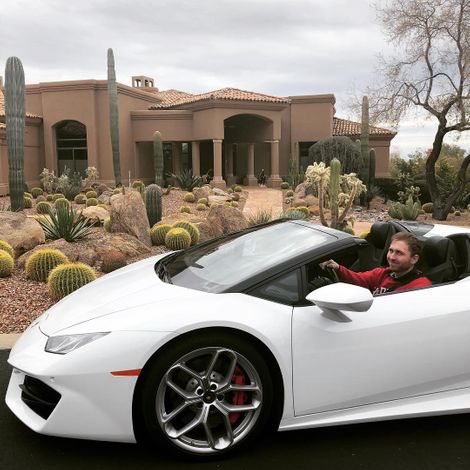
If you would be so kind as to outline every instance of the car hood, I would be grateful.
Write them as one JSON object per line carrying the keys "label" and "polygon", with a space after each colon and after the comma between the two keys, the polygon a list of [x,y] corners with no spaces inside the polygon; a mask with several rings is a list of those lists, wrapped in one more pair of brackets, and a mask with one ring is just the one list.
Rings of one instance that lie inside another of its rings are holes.
{"label": "car hood", "polygon": [[191,290],[162,282],[155,273],[154,264],[165,255],[146,259],[101,277],[69,295],[56,304],[43,314],[38,321],[41,331],[48,336],[75,325],[141,305],[189,296],[191,294]]}

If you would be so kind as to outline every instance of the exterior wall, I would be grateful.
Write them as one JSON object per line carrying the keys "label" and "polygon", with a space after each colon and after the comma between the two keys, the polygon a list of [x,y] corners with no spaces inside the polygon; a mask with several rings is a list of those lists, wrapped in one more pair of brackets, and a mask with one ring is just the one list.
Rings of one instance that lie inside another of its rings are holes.
{"label": "exterior wall", "polygon": [[390,146],[390,138],[379,138],[372,136],[374,137],[370,137],[369,143],[369,147],[374,149],[376,153],[376,177],[390,177],[390,170],[389,166],[390,162],[389,154]]}

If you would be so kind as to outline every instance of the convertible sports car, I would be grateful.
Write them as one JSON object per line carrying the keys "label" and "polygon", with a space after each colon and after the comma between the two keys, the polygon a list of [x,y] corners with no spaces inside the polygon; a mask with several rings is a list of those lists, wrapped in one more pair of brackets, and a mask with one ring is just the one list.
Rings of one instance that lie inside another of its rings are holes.
{"label": "convertible sports car", "polygon": [[[304,221],[276,221],[198,245],[187,250],[146,259],[99,278],[57,303],[30,326],[11,351],[9,362],[13,368],[5,402],[26,425],[40,433],[65,437],[128,442],[145,441],[187,455],[204,457],[229,452],[271,428],[286,430],[416,416],[466,412],[470,409],[470,304],[466,292],[470,287],[470,229],[413,223],[376,222],[366,240]],[[332,258],[358,272],[385,264],[390,237],[397,231],[412,231],[423,241],[422,268],[434,284],[429,287],[373,297],[367,289],[338,282],[333,272],[320,270],[319,262]]]}

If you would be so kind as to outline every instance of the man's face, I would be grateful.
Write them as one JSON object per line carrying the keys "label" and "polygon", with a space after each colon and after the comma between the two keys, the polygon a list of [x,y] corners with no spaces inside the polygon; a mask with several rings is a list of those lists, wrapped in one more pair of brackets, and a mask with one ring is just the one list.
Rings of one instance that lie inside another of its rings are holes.
{"label": "man's face", "polygon": [[395,274],[399,276],[404,274],[411,270],[417,262],[419,258],[418,254],[412,256],[409,247],[407,243],[403,241],[392,241],[387,254],[387,260],[389,264],[391,271],[397,273]]}

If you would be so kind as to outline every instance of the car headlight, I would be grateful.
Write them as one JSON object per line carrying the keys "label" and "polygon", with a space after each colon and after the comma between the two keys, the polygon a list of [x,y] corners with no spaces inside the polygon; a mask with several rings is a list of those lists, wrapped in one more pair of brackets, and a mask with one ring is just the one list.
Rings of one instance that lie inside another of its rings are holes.
{"label": "car headlight", "polygon": [[48,352],[58,354],[67,354],[72,351],[107,335],[110,332],[101,332],[99,333],[78,334],[72,335],[52,336],[48,339],[46,344],[45,351]]}

